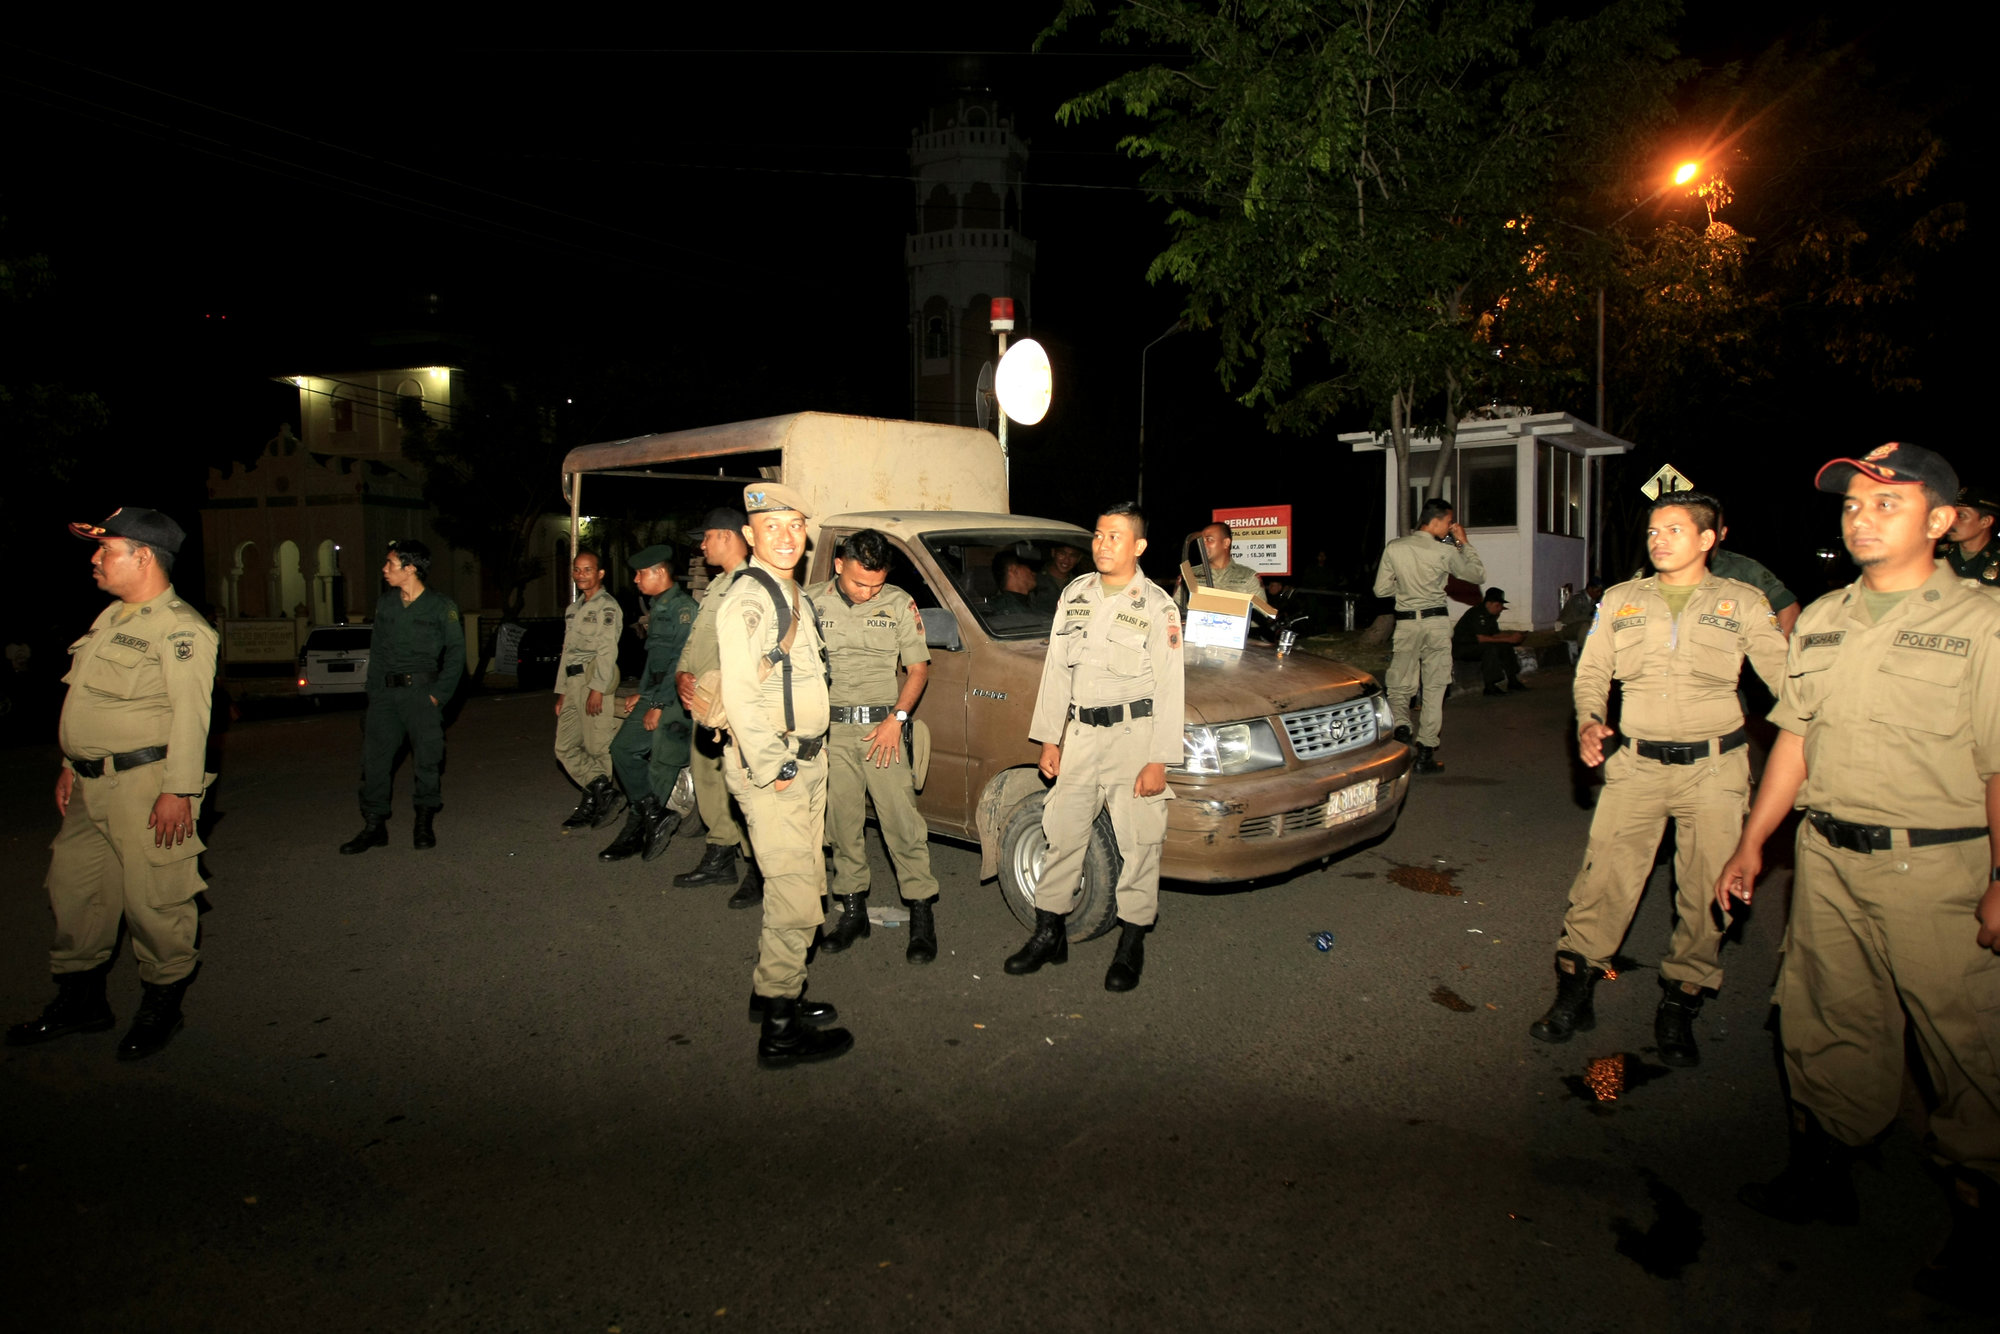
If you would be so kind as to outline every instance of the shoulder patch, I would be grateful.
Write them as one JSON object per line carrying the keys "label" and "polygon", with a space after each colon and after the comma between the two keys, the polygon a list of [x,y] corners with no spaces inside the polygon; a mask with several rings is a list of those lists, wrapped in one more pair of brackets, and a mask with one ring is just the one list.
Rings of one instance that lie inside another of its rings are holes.
{"label": "shoulder patch", "polygon": [[460,623],[461,619],[461,614],[459,609],[454,605],[447,610],[447,617],[450,622],[455,623]]}
{"label": "shoulder patch", "polygon": [[174,643],[174,654],[177,660],[186,661],[191,660],[193,653],[193,644],[191,640],[186,640]]}

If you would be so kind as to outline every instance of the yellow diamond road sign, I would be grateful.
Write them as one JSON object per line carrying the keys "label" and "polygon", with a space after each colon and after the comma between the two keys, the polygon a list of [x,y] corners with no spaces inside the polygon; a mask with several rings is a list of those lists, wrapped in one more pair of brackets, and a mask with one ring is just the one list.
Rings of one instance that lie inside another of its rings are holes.
{"label": "yellow diamond road sign", "polygon": [[1649,500],[1656,500],[1663,492],[1684,491],[1694,490],[1693,485],[1689,479],[1670,464],[1665,464],[1639,488]]}

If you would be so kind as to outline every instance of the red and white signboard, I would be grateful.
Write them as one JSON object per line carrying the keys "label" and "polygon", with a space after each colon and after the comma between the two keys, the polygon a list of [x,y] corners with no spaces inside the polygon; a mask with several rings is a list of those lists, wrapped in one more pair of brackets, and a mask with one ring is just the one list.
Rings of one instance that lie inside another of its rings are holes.
{"label": "red and white signboard", "polygon": [[1282,505],[1262,508],[1217,509],[1212,512],[1213,521],[1223,523],[1232,530],[1232,557],[1262,575],[1288,576],[1291,572],[1292,506]]}

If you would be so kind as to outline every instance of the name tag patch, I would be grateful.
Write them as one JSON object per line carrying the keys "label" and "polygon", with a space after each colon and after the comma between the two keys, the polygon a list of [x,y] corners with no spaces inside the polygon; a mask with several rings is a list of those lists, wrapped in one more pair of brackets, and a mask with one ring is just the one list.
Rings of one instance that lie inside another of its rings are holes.
{"label": "name tag patch", "polygon": [[1837,647],[1843,642],[1846,632],[1841,631],[1808,634],[1802,637],[1801,648],[1807,650],[1824,647]]}
{"label": "name tag patch", "polygon": [[1697,619],[1700,625],[1723,629],[1732,633],[1740,633],[1740,621],[1728,619],[1721,615],[1711,614],[1703,614]]}
{"label": "name tag patch", "polygon": [[1895,647],[1925,650],[1963,657],[1969,654],[1969,639],[1938,634],[1928,634],[1906,631],[1898,633],[1894,641]]}
{"label": "name tag patch", "polygon": [[1621,631],[1630,628],[1646,626],[1648,618],[1643,615],[1615,619],[1612,623],[1613,632]]}
{"label": "name tag patch", "polygon": [[1114,614],[1114,620],[1119,623],[1132,626],[1144,633],[1150,629],[1150,620],[1127,612],[1121,611]]}
{"label": "name tag patch", "polygon": [[149,641],[141,639],[122,633],[114,633],[111,640],[112,643],[142,651],[146,651],[150,646]]}

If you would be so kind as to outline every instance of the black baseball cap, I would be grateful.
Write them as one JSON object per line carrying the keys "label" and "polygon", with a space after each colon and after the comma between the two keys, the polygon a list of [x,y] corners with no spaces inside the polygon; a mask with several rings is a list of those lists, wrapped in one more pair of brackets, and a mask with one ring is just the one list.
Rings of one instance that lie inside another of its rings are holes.
{"label": "black baseball cap", "polygon": [[96,541],[105,537],[119,537],[156,547],[171,554],[177,554],[186,536],[179,524],[165,514],[154,509],[122,506],[99,524],[72,523],[68,526],[73,535],[87,541]]}
{"label": "black baseball cap", "polygon": [[1876,481],[1894,485],[1924,485],[1940,496],[1953,497],[1959,493],[1959,482],[1955,469],[1941,456],[1920,446],[1905,442],[1889,442],[1870,451],[1861,459],[1837,458],[1822,466],[1815,478],[1817,489],[1844,496],[1854,475],[1858,472]]}
{"label": "black baseball cap", "polygon": [[1499,602],[1504,606],[1508,605],[1504,590],[1498,587],[1490,587],[1485,590],[1483,601],[1488,602]]}

